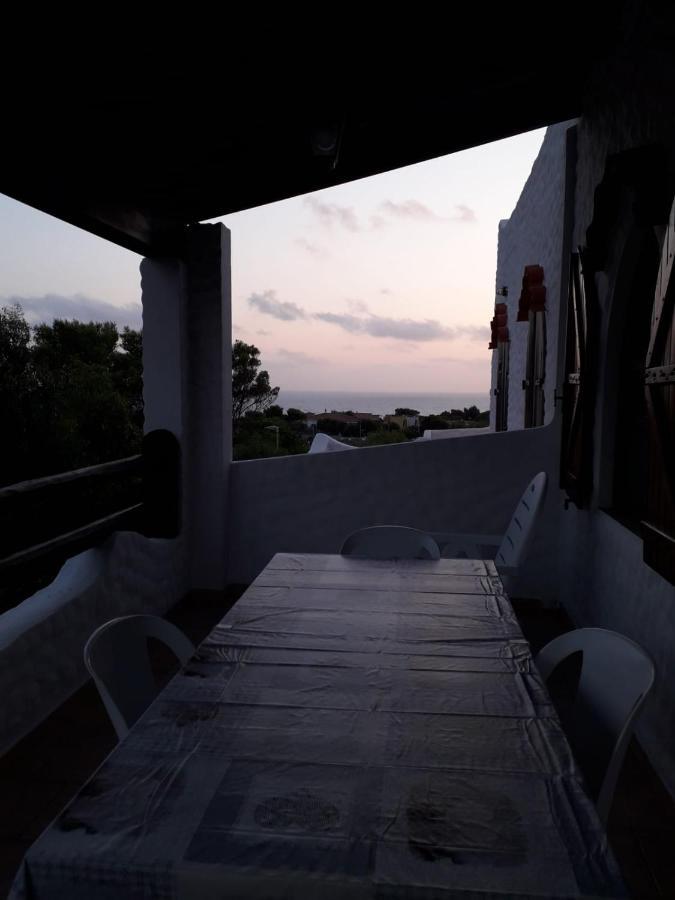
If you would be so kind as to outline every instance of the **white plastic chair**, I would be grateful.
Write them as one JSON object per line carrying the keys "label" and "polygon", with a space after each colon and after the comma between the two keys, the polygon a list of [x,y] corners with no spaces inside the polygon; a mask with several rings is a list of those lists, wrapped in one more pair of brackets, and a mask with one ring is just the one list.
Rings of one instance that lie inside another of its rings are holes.
{"label": "white plastic chair", "polygon": [[436,560],[440,558],[439,546],[430,535],[416,529],[403,526],[386,525],[370,527],[355,531],[344,541],[341,551],[341,555],[371,559],[429,559]]}
{"label": "white plastic chair", "polygon": [[183,666],[194,653],[196,648],[180,629],[162,618],[150,615],[131,615],[112,620],[102,625],[92,634],[84,648],[84,662],[96,685],[119,739],[124,737],[134,723],[151,703],[157,692],[157,686],[150,664],[147,646],[147,638],[154,638],[162,642],[170,648]]}
{"label": "white plastic chair", "polygon": [[[572,654],[582,651],[582,668],[571,714],[571,742],[580,754],[579,763],[584,771],[584,764],[591,769],[584,772],[591,786],[598,790],[596,805],[601,820],[606,825],[617,780],[636,718],[653,686],[655,671],[652,661],[640,646],[621,634],[601,628],[585,628],[569,632],[553,640],[540,651],[535,660],[536,666],[546,681],[555,668]],[[598,783],[593,786],[593,775]]]}
{"label": "white plastic chair", "polygon": [[494,559],[498,567],[507,575],[516,575],[525,558],[533,536],[538,516],[546,494],[547,476],[545,472],[540,472],[528,484],[516,507],[506,531],[503,535],[435,533],[432,535],[440,546],[442,558]]}

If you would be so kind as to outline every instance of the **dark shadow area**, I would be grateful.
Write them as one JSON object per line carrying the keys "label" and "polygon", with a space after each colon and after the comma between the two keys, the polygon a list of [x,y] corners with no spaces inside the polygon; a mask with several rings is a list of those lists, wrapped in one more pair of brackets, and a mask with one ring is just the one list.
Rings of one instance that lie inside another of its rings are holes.
{"label": "dark shadow area", "polygon": [[[0,897],[6,896],[24,853],[91,776],[117,744],[116,736],[93,682],[89,681],[0,759],[0,790],[3,800],[0,822]],[[165,617],[180,628],[198,646],[242,594],[246,586],[232,586],[223,594],[211,592],[197,592],[186,596]],[[149,644],[153,669],[161,686],[165,685],[177,670],[177,662],[165,647],[154,641]]]}
{"label": "dark shadow area", "polygon": [[[6,896],[24,853],[91,776],[118,742],[93,683],[88,682],[0,760],[0,788],[4,799],[0,824],[0,896]],[[675,805],[636,740],[632,741],[619,779],[609,823],[609,839],[632,898],[675,897]],[[185,598],[166,615],[197,645],[202,641],[242,594],[245,586],[232,586],[225,594],[195,593]],[[563,610],[546,610],[531,600],[512,601],[523,632],[535,653],[549,641],[573,626]],[[178,668],[170,652],[157,643],[151,647],[153,667],[163,686]],[[550,691],[563,712],[566,697],[572,696],[578,671],[558,671]]]}
{"label": "dark shadow area", "polygon": [[[637,740],[632,738],[616,788],[608,825],[609,840],[631,897],[640,900],[675,897],[675,803],[651,765]],[[571,620],[562,609],[544,609],[535,601],[514,599],[512,603],[522,630],[532,649],[534,655],[553,638],[573,628]],[[548,686],[563,723],[568,714],[579,676],[579,659],[571,658],[553,674]]]}

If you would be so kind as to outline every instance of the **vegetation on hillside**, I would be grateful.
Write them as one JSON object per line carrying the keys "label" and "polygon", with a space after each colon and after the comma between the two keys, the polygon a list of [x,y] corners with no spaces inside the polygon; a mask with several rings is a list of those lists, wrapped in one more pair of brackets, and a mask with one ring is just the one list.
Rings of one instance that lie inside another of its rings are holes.
{"label": "vegetation on hillside", "polygon": [[0,308],[0,414],[2,418],[4,439],[0,443],[0,484],[8,484],[132,455],[140,451],[143,423],[142,380],[142,341],[140,332],[125,327],[121,333],[114,323],[87,323],[60,320],[30,328],[19,305]]}

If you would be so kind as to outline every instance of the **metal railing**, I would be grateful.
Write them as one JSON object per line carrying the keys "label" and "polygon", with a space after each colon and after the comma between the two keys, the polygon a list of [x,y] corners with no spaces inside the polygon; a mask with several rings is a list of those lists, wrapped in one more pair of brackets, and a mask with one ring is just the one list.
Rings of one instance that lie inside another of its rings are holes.
{"label": "metal railing", "polygon": [[[0,488],[0,587],[14,595],[23,583],[31,583],[41,573],[49,573],[72,555],[99,544],[114,532],[120,530],[137,531],[148,536],[175,537],[179,532],[180,452],[176,437],[168,431],[154,431],[144,436],[141,454],[14,484]],[[7,608],[6,598],[0,605]]]}

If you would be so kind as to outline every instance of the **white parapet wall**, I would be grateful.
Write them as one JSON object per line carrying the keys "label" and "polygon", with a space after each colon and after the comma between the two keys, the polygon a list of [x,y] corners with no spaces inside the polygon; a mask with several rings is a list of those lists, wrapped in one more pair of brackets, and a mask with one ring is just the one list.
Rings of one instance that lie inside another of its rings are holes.
{"label": "white parapet wall", "polygon": [[133,613],[163,614],[184,594],[181,541],[147,539],[136,533],[119,532],[98,548],[88,550],[68,560],[52,583],[0,617],[0,688],[3,698],[0,714],[0,754],[5,752],[54,710],[88,679],[83,660],[84,644],[96,628],[112,618]]}
{"label": "white parapet wall", "polygon": [[494,433],[477,429],[460,440],[422,440],[402,444],[360,448],[349,452],[312,454],[233,462],[230,483],[230,582],[249,583],[277,552],[338,552],[345,537],[358,528],[380,524],[403,524],[431,532],[497,533],[505,530],[522,491],[536,472],[547,471],[550,488],[537,535],[518,592],[554,603],[557,598],[557,521],[562,505],[557,489],[558,431],[556,424],[525,431]]}

